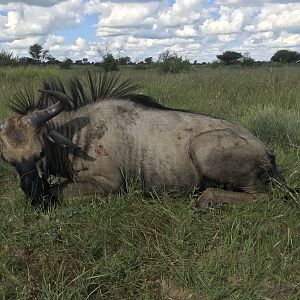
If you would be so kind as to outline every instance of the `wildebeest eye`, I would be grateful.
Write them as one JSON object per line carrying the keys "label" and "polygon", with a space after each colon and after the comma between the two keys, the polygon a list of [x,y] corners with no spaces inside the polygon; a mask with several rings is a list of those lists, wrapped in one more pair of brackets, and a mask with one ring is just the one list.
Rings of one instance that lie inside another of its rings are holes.
{"label": "wildebeest eye", "polygon": [[14,143],[18,144],[22,144],[24,141],[24,133],[20,130],[15,129],[11,134],[10,138],[14,141]]}

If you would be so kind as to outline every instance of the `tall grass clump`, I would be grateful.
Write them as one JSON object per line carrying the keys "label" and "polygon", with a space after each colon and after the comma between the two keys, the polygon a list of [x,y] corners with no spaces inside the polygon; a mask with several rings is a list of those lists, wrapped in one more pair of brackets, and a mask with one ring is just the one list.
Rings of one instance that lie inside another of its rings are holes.
{"label": "tall grass clump", "polygon": [[11,52],[10,53],[3,50],[0,53],[0,67],[7,66],[12,66],[10,67],[17,66],[20,62],[20,61],[18,57],[16,56]]}
{"label": "tall grass clump", "polygon": [[245,117],[244,121],[247,127],[258,137],[268,144],[278,144],[282,146],[295,145],[300,145],[300,111],[298,110],[285,109],[271,105],[262,108],[258,108],[252,113],[251,113]]}
{"label": "tall grass clump", "polygon": [[72,60],[68,58],[67,58],[63,60],[64,61],[60,63],[60,68],[64,70],[68,70],[71,69],[72,65]]}

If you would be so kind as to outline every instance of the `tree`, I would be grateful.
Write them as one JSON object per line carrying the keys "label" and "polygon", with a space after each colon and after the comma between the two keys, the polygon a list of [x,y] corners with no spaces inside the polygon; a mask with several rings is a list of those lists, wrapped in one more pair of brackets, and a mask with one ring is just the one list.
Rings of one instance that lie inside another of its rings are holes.
{"label": "tree", "polygon": [[217,58],[221,61],[226,65],[228,65],[233,64],[238,62],[238,60],[242,58],[242,54],[234,51],[227,51],[220,55],[217,55]]}
{"label": "tree", "polygon": [[278,51],[271,57],[271,61],[277,62],[290,63],[298,61],[300,58],[300,53],[299,53],[295,51],[287,50],[283,49]]}
{"label": "tree", "polygon": [[88,62],[88,58],[83,58],[82,61],[83,64],[87,64]]}
{"label": "tree", "polygon": [[186,70],[190,69],[190,63],[187,59],[183,59],[182,56],[179,56],[175,53],[171,54],[169,50],[165,50],[167,51],[163,52],[159,55],[159,59],[158,61],[160,70],[165,73],[169,72],[172,73],[178,73],[184,70]]}
{"label": "tree", "polygon": [[42,53],[42,46],[40,44],[36,43],[32,45],[29,48],[29,53],[32,58],[37,61],[39,61]]}
{"label": "tree", "polygon": [[30,64],[30,60],[33,60],[31,58],[27,57],[20,57],[19,60],[20,65],[25,65]]}
{"label": "tree", "polygon": [[106,72],[113,71],[117,71],[118,69],[118,60],[114,58],[115,57],[111,54],[107,54],[103,59],[102,63],[101,61],[101,66],[103,67]]}
{"label": "tree", "polygon": [[47,59],[48,60],[47,63],[50,64],[55,65],[53,64],[58,64],[61,62],[52,56],[50,54]]}
{"label": "tree", "polygon": [[105,47],[105,49],[98,48],[97,50],[101,57],[102,57],[102,61],[100,65],[103,67],[106,72],[113,71],[117,71],[118,69],[118,59],[115,58],[112,53],[108,44],[106,44]]}
{"label": "tree", "polygon": [[153,63],[153,57],[148,57],[144,59],[144,61],[146,64],[150,64]]}
{"label": "tree", "polygon": [[53,57],[51,56],[49,50],[43,50],[42,53],[40,61],[42,62],[42,63],[47,61]]}
{"label": "tree", "polygon": [[118,60],[119,64],[122,65],[127,65],[131,63],[131,58],[128,56],[124,57],[120,57]]}
{"label": "tree", "polygon": [[252,58],[248,52],[244,52],[246,53],[243,53],[243,55],[241,63],[242,66],[251,66],[255,64],[255,60]]}
{"label": "tree", "polygon": [[48,60],[51,56],[49,50],[43,50],[43,48],[40,44],[36,43],[29,47],[29,53],[30,55],[36,63],[42,63]]}

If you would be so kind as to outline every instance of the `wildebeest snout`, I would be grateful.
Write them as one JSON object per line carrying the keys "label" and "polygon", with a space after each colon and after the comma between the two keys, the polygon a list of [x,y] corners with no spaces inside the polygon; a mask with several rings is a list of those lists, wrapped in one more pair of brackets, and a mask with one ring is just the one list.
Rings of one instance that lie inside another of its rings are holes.
{"label": "wildebeest snout", "polygon": [[37,165],[39,158],[35,157],[25,161],[18,162],[13,164],[19,175],[21,183],[21,187],[24,192],[31,200],[32,205],[36,206],[40,205],[44,208],[47,208],[51,202],[55,202],[56,200],[50,192],[50,188],[49,184],[47,180],[38,170]]}

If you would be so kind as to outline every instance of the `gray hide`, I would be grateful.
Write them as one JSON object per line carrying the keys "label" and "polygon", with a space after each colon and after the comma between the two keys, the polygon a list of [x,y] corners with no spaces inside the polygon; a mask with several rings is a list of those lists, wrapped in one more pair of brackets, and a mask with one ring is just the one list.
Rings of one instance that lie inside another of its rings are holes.
{"label": "gray hide", "polygon": [[124,178],[138,178],[143,182],[145,191],[150,192],[154,189],[164,188],[168,190],[189,190],[195,187],[204,188],[206,184],[222,184],[231,186],[237,191],[252,193],[261,193],[267,191],[268,186],[265,180],[268,174],[276,177],[277,172],[274,157],[262,142],[255,137],[247,130],[228,121],[190,112],[152,108],[127,100],[105,100],[80,108],[77,112],[63,113],[54,118],[54,122],[66,121],[81,117],[90,117],[90,123],[74,136],[73,143],[79,146],[96,160],[93,161],[70,155],[74,172],[74,182],[65,187],[65,192],[98,192],[105,194],[116,192],[121,188]]}

